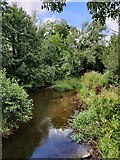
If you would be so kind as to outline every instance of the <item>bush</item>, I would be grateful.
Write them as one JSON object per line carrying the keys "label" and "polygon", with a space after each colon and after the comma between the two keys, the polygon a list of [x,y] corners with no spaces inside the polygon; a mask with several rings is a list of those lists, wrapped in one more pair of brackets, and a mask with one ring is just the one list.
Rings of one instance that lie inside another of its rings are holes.
{"label": "bush", "polygon": [[10,80],[9,78],[6,78],[6,74],[5,70],[3,71],[1,71],[0,74],[2,78],[2,110],[3,120],[2,124],[3,126],[2,130],[3,134],[10,134],[10,133],[13,129],[17,129],[21,123],[29,121],[32,117],[32,109],[33,103],[32,105],[32,100],[28,99],[28,95],[23,88],[24,87],[19,86],[18,82],[14,79]]}
{"label": "bush", "polygon": [[54,85],[52,86],[55,90],[60,91],[67,91],[71,90],[75,88],[76,89],[80,87],[80,79],[76,78],[67,78],[69,79],[65,79],[60,81],[56,81]]}
{"label": "bush", "polygon": [[[106,87],[108,81],[109,80],[105,78],[105,75],[103,75],[92,72],[92,73],[85,74],[85,75],[82,79],[82,85],[84,84],[83,82],[85,82],[85,86],[80,89],[80,93],[83,95],[81,97],[84,103],[88,105],[88,110],[85,110],[76,116],[75,116],[71,125],[74,130],[72,137],[72,138],[78,142],[85,141],[91,144],[95,144],[97,148],[101,151],[103,158],[118,158],[118,149],[119,143],[118,145],[119,131],[119,117],[120,113],[119,108],[120,101],[118,95],[116,91],[116,87],[112,86],[114,88],[110,88]],[[97,84],[104,86],[101,91],[97,96],[95,92],[93,92],[92,87],[94,88]],[[94,75],[92,78],[91,74]],[[88,88],[91,87],[90,89]]]}
{"label": "bush", "polygon": [[90,89],[94,88],[99,85],[99,86],[103,86],[107,84],[108,84],[109,78],[109,72],[107,72],[103,74],[93,71],[86,73],[85,74],[82,78],[82,82],[83,86],[89,87],[87,88]]}
{"label": "bush", "polygon": [[102,87],[107,88],[109,85],[109,72],[107,72],[103,74],[93,71],[89,72],[84,74],[86,75],[82,76],[81,81],[81,85],[79,89],[80,93],[81,100],[83,100],[86,104],[88,99],[89,102],[89,99],[90,95],[92,99],[93,96],[93,99],[95,95],[96,97],[96,90],[97,92],[96,88],[98,87],[100,90],[98,91],[100,91],[104,88]]}

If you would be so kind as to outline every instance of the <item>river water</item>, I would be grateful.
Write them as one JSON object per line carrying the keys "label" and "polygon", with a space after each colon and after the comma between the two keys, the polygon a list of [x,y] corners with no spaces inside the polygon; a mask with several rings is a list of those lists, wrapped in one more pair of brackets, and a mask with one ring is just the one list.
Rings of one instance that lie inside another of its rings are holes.
{"label": "river water", "polygon": [[69,137],[71,130],[69,127],[68,123],[68,119],[74,114],[74,110],[78,110],[78,104],[74,103],[75,91],[65,92],[58,92],[51,89],[42,89],[44,90],[30,92],[30,98],[32,98],[34,103],[33,118],[32,120],[25,124],[22,124],[18,130],[12,135],[8,138],[3,139],[3,147],[2,145],[3,151],[3,158],[21,158],[25,159],[30,158],[74,158],[81,157],[85,154],[86,150],[86,148],[84,145],[78,144],[72,141]]}

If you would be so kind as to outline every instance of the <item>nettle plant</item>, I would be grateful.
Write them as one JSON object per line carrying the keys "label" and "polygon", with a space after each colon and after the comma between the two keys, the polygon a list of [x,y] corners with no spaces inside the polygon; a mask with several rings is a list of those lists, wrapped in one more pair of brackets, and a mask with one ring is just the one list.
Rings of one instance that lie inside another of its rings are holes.
{"label": "nettle plant", "polygon": [[28,121],[32,118],[32,114],[33,104],[31,99],[29,99],[28,95],[24,89],[22,88],[24,87],[19,86],[18,82],[13,78],[12,80],[6,77],[6,71],[4,70],[0,72],[0,76],[2,79],[2,87],[1,85],[2,91],[2,114],[3,118],[2,125],[2,130],[3,134],[8,134],[15,129],[19,128],[20,123],[23,123]]}

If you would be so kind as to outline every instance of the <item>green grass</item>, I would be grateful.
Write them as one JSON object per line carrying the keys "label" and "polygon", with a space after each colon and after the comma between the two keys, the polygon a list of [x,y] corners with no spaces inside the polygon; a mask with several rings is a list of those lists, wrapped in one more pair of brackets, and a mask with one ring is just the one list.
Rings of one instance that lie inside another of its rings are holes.
{"label": "green grass", "polygon": [[67,91],[79,88],[81,83],[80,84],[80,79],[76,78],[68,78],[70,79],[65,79],[60,81],[56,81],[54,85],[51,87],[58,91]]}

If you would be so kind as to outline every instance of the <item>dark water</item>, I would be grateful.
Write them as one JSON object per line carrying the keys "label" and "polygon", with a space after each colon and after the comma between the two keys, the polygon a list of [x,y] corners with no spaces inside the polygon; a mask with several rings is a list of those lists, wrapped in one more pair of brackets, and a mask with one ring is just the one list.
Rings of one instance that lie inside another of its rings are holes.
{"label": "dark water", "polygon": [[17,131],[7,139],[3,139],[3,158],[57,158],[64,158],[81,157],[86,151],[86,150],[85,146],[78,144],[74,142],[69,138],[69,134],[72,130],[68,127],[64,127],[69,125],[68,124],[68,120],[70,116],[74,114],[74,110],[77,109],[77,104],[73,102],[73,96],[75,95],[74,91],[65,93],[63,92],[57,92],[50,89],[48,90],[44,90],[30,93],[30,97],[32,98],[34,102],[33,119],[27,123],[21,126],[18,131]]}

